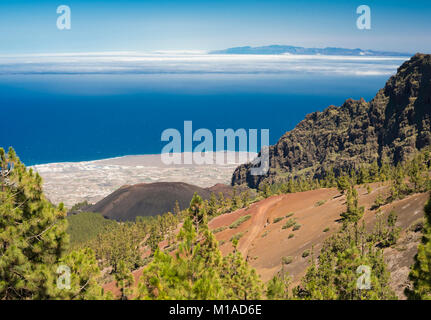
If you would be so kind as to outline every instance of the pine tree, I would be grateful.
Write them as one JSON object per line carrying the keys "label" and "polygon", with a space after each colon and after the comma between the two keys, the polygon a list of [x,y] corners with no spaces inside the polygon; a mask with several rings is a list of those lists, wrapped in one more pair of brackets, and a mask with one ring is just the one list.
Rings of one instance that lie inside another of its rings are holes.
{"label": "pine tree", "polygon": [[424,165],[424,161],[423,156],[420,154],[413,158],[412,160],[409,164],[409,168],[408,173],[410,180],[413,184],[413,191],[416,192],[421,192],[424,188],[425,178],[423,177],[423,173],[426,169]]}
{"label": "pine tree", "polygon": [[[338,299],[343,300],[394,299],[395,297],[388,284],[389,280],[389,275],[383,257],[383,251],[375,249],[375,243],[366,243],[367,236],[363,235],[358,236],[358,231],[356,227],[349,224],[342,230],[325,241],[320,253],[317,264],[311,258],[311,264],[302,280],[300,285],[294,291],[294,296],[300,299],[322,300],[331,300]],[[358,283],[361,276],[366,276],[370,286],[365,288],[358,287]],[[371,271],[364,275],[357,273],[361,270],[367,270]],[[359,233],[366,232],[362,229]]]}
{"label": "pine tree", "polygon": [[379,166],[377,161],[374,161],[371,165],[369,171],[370,181],[368,182],[374,182],[379,180]]}
{"label": "pine tree", "polygon": [[134,279],[133,275],[125,262],[124,261],[120,261],[117,269],[118,269],[114,276],[116,281],[116,286],[120,289],[121,295],[121,300],[127,300],[129,296],[133,294],[133,292],[132,287],[134,283]]}
{"label": "pine tree", "polygon": [[350,181],[352,185],[354,185],[359,183],[358,180],[359,180],[357,175],[355,169],[352,168],[349,173]]}
{"label": "pine tree", "polygon": [[359,170],[358,180],[357,182],[358,184],[362,184],[370,182],[370,178],[369,171],[368,169],[362,166]]}
{"label": "pine tree", "polygon": [[158,250],[154,253],[154,260],[144,269],[143,274],[139,282],[139,292],[138,299],[186,299],[190,300],[201,299],[221,299],[225,298],[224,292],[219,274],[219,270],[221,261],[221,254],[218,248],[218,244],[206,224],[203,224],[198,234],[190,217],[186,218],[178,236],[179,244],[175,257]]}
{"label": "pine tree", "polygon": [[211,193],[210,199],[208,205],[208,216],[211,217],[215,217],[217,214],[217,210],[218,208],[217,203],[217,199],[215,194],[213,193]]}
{"label": "pine tree", "polygon": [[291,193],[296,192],[295,186],[294,183],[293,178],[290,178],[287,184],[287,193]]}
{"label": "pine tree", "polygon": [[98,235],[95,240],[88,245],[93,249],[96,254],[97,259],[101,260],[103,265],[107,267],[112,267],[113,273],[117,272],[120,261],[124,261],[127,265],[129,269],[133,270],[141,266],[143,263],[141,255],[140,248],[143,236],[141,229],[137,224],[131,224],[124,223],[115,225],[106,229],[106,231]]}
{"label": "pine tree", "polygon": [[387,223],[388,229],[385,241],[381,244],[384,246],[391,246],[397,243],[401,229],[396,227],[396,223],[398,218],[397,214],[392,210],[389,214],[387,219]]}
{"label": "pine tree", "polygon": [[285,268],[285,265],[282,261],[282,269],[267,283],[266,294],[267,299],[274,300],[290,300],[289,287],[291,283],[291,279],[288,275],[284,268]]}
{"label": "pine tree", "polygon": [[398,164],[394,170],[393,171],[392,177],[391,192],[391,196],[390,198],[392,201],[403,198],[407,192],[407,188],[406,184],[404,180],[405,176],[404,169],[401,164]]}
{"label": "pine tree", "polygon": [[431,151],[430,153],[431,148],[429,146],[424,152],[424,163],[426,167],[428,170],[431,169]]}
{"label": "pine tree", "polygon": [[151,227],[148,238],[147,237],[146,243],[149,247],[151,251],[151,254],[154,254],[159,247],[159,243],[163,240],[163,237],[161,233],[159,225],[156,223],[154,223]]}
{"label": "pine tree", "polygon": [[42,179],[38,174],[26,169],[11,147],[6,155],[4,150],[0,148],[0,299],[44,299],[55,298],[56,290],[54,285],[56,276],[55,267],[67,245],[68,237],[65,232],[66,226],[64,205],[59,205],[57,209],[47,201],[42,192]]}
{"label": "pine tree", "polygon": [[307,300],[334,300],[339,299],[333,283],[334,279],[334,272],[330,265],[322,263],[318,268],[312,259],[311,266],[307,270],[306,274],[301,280],[301,284],[293,290],[294,297],[298,299]]}
{"label": "pine tree", "polygon": [[385,201],[382,195],[379,193],[376,198],[374,202],[373,209],[379,208],[380,207],[385,204]]}
{"label": "pine tree", "polygon": [[175,205],[173,211],[173,212],[176,217],[180,217],[181,213],[180,205],[179,204],[178,200],[175,201]]}
{"label": "pine tree", "polygon": [[206,223],[207,215],[205,210],[203,207],[204,204],[202,198],[195,192],[192,199],[188,210],[190,218],[191,218],[195,226],[197,234],[198,232],[199,234],[199,226]]}
{"label": "pine tree", "polygon": [[225,200],[224,196],[222,192],[219,192],[218,197],[218,202],[219,206],[222,210],[222,212],[224,212]]}
{"label": "pine tree", "polygon": [[431,197],[425,207],[425,216],[426,222],[424,226],[422,240],[418,247],[418,252],[415,258],[415,264],[413,265],[409,276],[413,284],[413,288],[405,291],[409,299],[427,300],[431,300]]}
{"label": "pine tree", "polygon": [[349,180],[347,176],[342,176],[337,179],[337,187],[341,194],[344,194],[346,190],[348,190],[350,186],[350,184]]}
{"label": "pine tree", "polygon": [[263,291],[263,286],[258,275],[255,270],[249,266],[247,261],[243,259],[241,252],[237,251],[238,239],[233,239],[232,243],[235,250],[223,259],[223,268],[221,272],[222,279],[227,292],[226,292],[228,299],[241,300],[255,300],[261,298]]}
{"label": "pine tree", "polygon": [[362,217],[364,213],[364,207],[359,207],[359,201],[358,194],[356,190],[353,185],[348,189],[348,190],[346,198],[347,208],[346,212],[342,213],[341,216],[345,221],[353,222],[357,223]]}
{"label": "pine tree", "polygon": [[237,187],[235,186],[234,186],[231,199],[232,199],[232,210],[235,210],[241,207],[240,202],[241,201],[237,191]]}
{"label": "pine tree", "polygon": [[426,191],[431,191],[431,178],[429,174],[430,173],[426,174],[425,179],[425,187]]}
{"label": "pine tree", "polygon": [[382,164],[379,171],[379,180],[384,181],[388,180],[391,176],[391,171],[392,169],[388,159],[384,159],[386,160],[382,161]]}
{"label": "pine tree", "polygon": [[242,207],[247,207],[249,204],[249,196],[250,198],[249,192],[250,191],[246,190],[241,193],[241,197]]}
{"label": "pine tree", "polygon": [[98,300],[108,298],[104,294],[102,287],[98,283],[98,279],[100,278],[101,274],[94,252],[88,248],[74,251],[63,257],[59,262],[59,267],[66,266],[70,271],[70,288],[60,289],[57,296],[62,299],[85,300]]}
{"label": "pine tree", "polygon": [[325,180],[325,186],[328,187],[333,187],[337,185],[335,176],[334,169],[332,167],[328,170],[326,171]]}

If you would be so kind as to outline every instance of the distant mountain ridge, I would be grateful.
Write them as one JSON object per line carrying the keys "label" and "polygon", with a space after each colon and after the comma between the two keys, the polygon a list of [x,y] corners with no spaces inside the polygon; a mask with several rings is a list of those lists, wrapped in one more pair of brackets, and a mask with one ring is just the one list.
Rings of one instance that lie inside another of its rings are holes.
{"label": "distant mountain ridge", "polygon": [[294,176],[305,174],[320,178],[331,168],[337,173],[358,170],[360,166],[376,162],[381,163],[387,161],[394,164],[408,159],[412,154],[425,147],[431,145],[431,54],[417,54],[400,66],[396,75],[392,76],[371,101],[348,99],[341,107],[331,106],[321,112],[311,113],[292,130],[284,134],[277,143],[269,148],[269,172],[263,176],[255,176],[251,174],[252,163],[239,166],[235,171],[232,178],[232,185],[246,184],[255,189],[263,182],[276,182]]}
{"label": "distant mountain ridge", "polygon": [[386,51],[365,50],[357,48],[355,49],[339,48],[335,47],[317,48],[309,48],[286,45],[271,45],[267,46],[252,47],[250,46],[235,47],[222,50],[209,51],[210,54],[256,54],[260,55],[271,54],[277,55],[281,54],[304,55],[330,55],[353,56],[412,56],[412,53],[405,53]]}

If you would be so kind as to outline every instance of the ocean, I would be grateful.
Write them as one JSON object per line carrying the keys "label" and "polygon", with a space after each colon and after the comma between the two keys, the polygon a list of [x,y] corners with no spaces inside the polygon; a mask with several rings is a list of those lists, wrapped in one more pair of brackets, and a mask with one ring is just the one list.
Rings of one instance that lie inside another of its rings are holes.
{"label": "ocean", "polygon": [[[162,130],[174,128],[182,132],[184,121],[192,121],[194,130],[205,127],[215,134],[215,129],[270,129],[270,143],[274,144],[286,131],[290,130],[310,112],[320,111],[331,105],[341,105],[347,98],[370,100],[389,78],[388,72],[380,74],[350,74],[313,72],[277,73],[182,73],[162,72],[144,73],[66,73],[62,72],[14,73],[9,71],[0,75],[0,148],[14,147],[22,161],[27,165],[57,162],[74,162],[110,158],[126,155],[159,154],[166,142],[161,141]],[[391,62],[390,69],[393,74],[403,61]]]}

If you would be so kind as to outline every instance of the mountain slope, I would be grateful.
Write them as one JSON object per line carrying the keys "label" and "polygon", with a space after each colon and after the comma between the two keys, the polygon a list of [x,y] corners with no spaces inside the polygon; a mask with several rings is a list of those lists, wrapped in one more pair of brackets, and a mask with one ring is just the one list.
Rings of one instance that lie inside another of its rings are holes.
{"label": "mountain slope", "polygon": [[[292,257],[292,262],[287,265],[286,270],[296,285],[310,264],[310,257],[302,257],[303,252],[312,249],[317,256],[324,241],[341,227],[340,214],[345,211],[346,196],[341,194],[334,188],[329,188],[273,196],[253,204],[247,209],[242,209],[213,218],[209,224],[212,230],[223,230],[215,233],[216,239],[222,242],[220,248],[224,256],[233,250],[230,240],[234,235],[242,234],[237,247],[241,252],[256,269],[264,281],[270,280],[282,267],[282,257]],[[408,252],[403,250],[406,240],[404,236],[412,225],[422,218],[424,213],[423,208],[429,197],[429,193],[418,193],[382,206],[380,211],[385,220],[392,210],[398,215],[397,225],[403,232],[399,245],[392,248],[387,248],[389,258],[396,252],[399,257],[396,261],[391,261],[391,267],[394,271],[401,267],[410,266],[413,262],[413,257],[417,250],[417,240]],[[371,232],[374,228],[378,216],[377,211],[371,209],[377,196],[381,194],[387,195],[390,191],[389,186],[373,182],[371,194],[363,187],[358,187],[360,205],[365,206],[364,221],[367,230]],[[227,227],[244,215],[251,215],[250,219],[234,229]],[[297,230],[283,227],[290,219],[302,226]],[[324,204],[317,206],[316,203],[323,200]],[[403,277],[407,279],[408,271]]]}
{"label": "mountain slope", "polygon": [[[188,208],[194,193],[196,192],[204,199],[209,199],[213,190],[221,191],[220,185],[209,188],[204,188],[180,182],[155,182],[157,183],[140,184],[129,186],[124,186],[103,199],[90,208],[89,211],[101,213],[105,217],[120,221],[133,221],[138,216],[152,216],[172,211],[175,205],[177,199],[179,203],[180,209]],[[228,186],[224,186],[223,192],[229,192],[232,188]]]}
{"label": "mountain slope", "polygon": [[[210,221],[209,226],[214,233],[224,256],[232,252],[233,248],[230,240],[234,236],[240,235],[238,249],[259,274],[265,283],[282,269],[282,261],[286,258],[290,258],[290,263],[284,266],[292,281],[291,289],[297,285],[310,264],[310,256],[303,257],[304,252],[314,250],[314,258],[318,254],[324,241],[339,230],[341,226],[339,219],[341,213],[345,211],[346,196],[341,194],[334,188],[321,189],[273,196],[252,204],[248,207],[218,216]],[[423,217],[424,213],[423,207],[429,198],[429,193],[411,194],[404,199],[395,201],[381,207],[381,213],[385,219],[392,210],[399,216],[396,225],[402,230],[400,239],[395,246],[384,249],[385,260],[391,273],[390,284],[400,299],[405,299],[403,292],[405,287],[409,285],[408,274],[413,262],[421,236],[421,230],[416,227]],[[381,194],[387,195],[390,191],[389,184],[373,183],[370,194],[364,187],[358,187],[360,205],[364,205],[366,209],[363,220],[368,231],[373,230],[378,216],[377,211],[371,208],[377,196]],[[104,285],[105,290],[113,292],[115,296],[119,296],[120,292],[113,281]],[[282,227],[291,219],[300,224],[301,228],[295,230],[291,227],[287,228]],[[138,281],[142,274],[143,267],[133,271],[134,279],[134,286],[137,287]],[[249,219],[235,228],[230,227],[236,220],[248,215]],[[164,249],[167,244],[166,239],[158,245]],[[326,200],[322,205],[316,206],[320,200]],[[142,257],[147,257],[149,251],[145,251]]]}
{"label": "mountain slope", "polygon": [[395,164],[406,159],[414,152],[423,148],[431,143],[431,55],[417,54],[399,68],[396,74],[389,79],[385,87],[378,92],[374,99],[369,102],[349,99],[340,107],[330,106],[322,112],[311,113],[292,130],[284,134],[275,145],[269,148],[270,162],[270,170],[266,176],[254,176],[250,174],[251,163],[237,167],[232,178],[232,184],[246,184],[255,189],[262,181],[274,182],[281,181],[292,175],[309,174],[315,177],[321,177],[332,167],[336,174],[353,169],[358,169],[363,164],[370,164],[376,161],[380,163],[387,161]]}

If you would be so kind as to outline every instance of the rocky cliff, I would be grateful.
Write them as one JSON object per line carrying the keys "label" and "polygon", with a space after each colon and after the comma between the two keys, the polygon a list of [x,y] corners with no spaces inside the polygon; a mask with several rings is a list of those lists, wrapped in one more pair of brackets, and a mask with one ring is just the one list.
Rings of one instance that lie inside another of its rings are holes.
{"label": "rocky cliff", "polygon": [[249,163],[238,167],[233,174],[232,185],[244,184],[256,189],[263,181],[274,182],[281,181],[290,176],[305,174],[321,177],[329,168],[333,168],[336,174],[343,170],[359,169],[361,165],[385,161],[389,161],[395,164],[406,159],[414,152],[431,143],[431,55],[425,54],[417,54],[398,68],[397,73],[388,80],[384,88],[380,90],[370,102],[349,99],[341,107],[331,106],[321,112],[311,113],[292,130],[284,134],[275,145],[269,148],[270,171],[264,176],[252,176],[249,169],[254,165]]}

